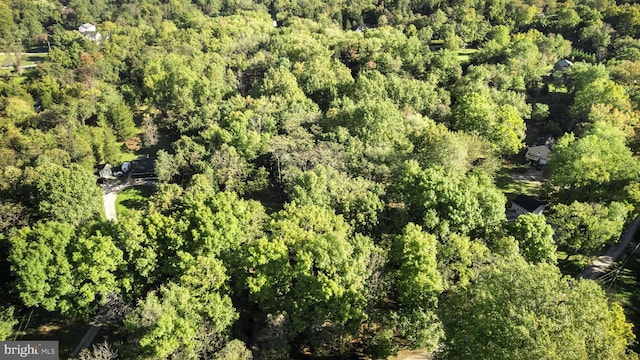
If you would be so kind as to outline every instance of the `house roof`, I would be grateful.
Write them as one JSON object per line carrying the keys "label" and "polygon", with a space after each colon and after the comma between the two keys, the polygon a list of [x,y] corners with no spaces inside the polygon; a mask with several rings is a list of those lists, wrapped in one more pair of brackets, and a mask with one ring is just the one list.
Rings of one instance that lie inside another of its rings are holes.
{"label": "house roof", "polygon": [[551,151],[547,146],[541,145],[537,145],[539,146],[533,146],[528,148],[526,155],[527,158],[533,157],[537,158],[538,157],[544,158],[548,158]]}
{"label": "house roof", "polygon": [[520,194],[511,202],[518,205],[528,211],[531,212],[535,211],[538,208],[544,204],[540,202],[536,199],[533,197],[526,195]]}
{"label": "house roof", "polygon": [[88,32],[96,32],[97,30],[95,25],[89,23],[85,23],[78,28],[79,32],[83,33]]}
{"label": "house roof", "polygon": [[130,172],[132,177],[155,177],[155,163],[156,157],[143,157],[145,158],[140,158],[132,161],[131,170]]}
{"label": "house roof", "polygon": [[570,61],[566,59],[561,59],[554,64],[553,69],[554,70],[563,70],[569,67],[573,66],[573,63]]}

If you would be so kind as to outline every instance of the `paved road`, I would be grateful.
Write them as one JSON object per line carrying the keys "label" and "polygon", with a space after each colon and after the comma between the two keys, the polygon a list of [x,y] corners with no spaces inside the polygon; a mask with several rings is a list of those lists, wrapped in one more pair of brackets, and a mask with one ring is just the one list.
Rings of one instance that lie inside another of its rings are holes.
{"label": "paved road", "polygon": [[72,358],[76,357],[82,350],[88,348],[92,343],[94,339],[97,335],[101,328],[97,325],[91,325],[91,326],[85,334],[81,341],[74,350],[72,354],[71,355]]}
{"label": "paved road", "polygon": [[601,255],[595,258],[591,265],[580,273],[578,274],[577,278],[596,279],[604,275],[607,271],[617,260],[623,253],[629,249],[629,245],[634,238],[640,226],[640,216],[638,216],[627,230],[623,234],[617,244],[610,247]]}

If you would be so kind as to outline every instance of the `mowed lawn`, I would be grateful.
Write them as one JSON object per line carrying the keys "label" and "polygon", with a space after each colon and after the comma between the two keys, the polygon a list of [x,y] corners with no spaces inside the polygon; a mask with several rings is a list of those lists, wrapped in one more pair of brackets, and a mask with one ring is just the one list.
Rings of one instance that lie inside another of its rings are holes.
{"label": "mowed lawn", "polygon": [[538,182],[514,179],[513,175],[518,173],[522,174],[526,173],[528,166],[522,165],[504,164],[500,170],[496,174],[495,178],[496,186],[504,193],[508,200],[512,200],[517,196],[521,194],[538,197],[543,183]]}
{"label": "mowed lawn", "polygon": [[[45,61],[48,56],[48,53],[22,53],[22,57],[23,66],[33,65],[41,63]],[[0,53],[0,66],[4,67],[11,66],[15,65],[15,55],[10,53]]]}
{"label": "mowed lawn", "polygon": [[144,186],[136,186],[127,188],[118,194],[116,201],[116,212],[119,217],[124,215],[133,210],[138,210],[144,207],[150,197],[154,192],[154,186],[142,185]]}

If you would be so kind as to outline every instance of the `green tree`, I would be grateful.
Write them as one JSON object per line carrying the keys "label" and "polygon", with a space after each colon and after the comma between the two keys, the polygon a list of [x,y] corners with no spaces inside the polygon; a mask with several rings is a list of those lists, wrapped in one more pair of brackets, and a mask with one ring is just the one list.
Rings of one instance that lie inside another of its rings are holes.
{"label": "green tree", "polygon": [[487,94],[475,92],[464,94],[453,108],[453,114],[454,120],[452,128],[455,130],[462,130],[469,133],[479,135],[484,137],[491,142],[496,150],[502,153],[517,153],[523,146],[523,142],[525,134],[525,123],[516,107],[509,105],[498,106]]}
{"label": "green tree", "polygon": [[425,167],[440,166],[449,170],[454,173],[462,174],[466,173],[474,168],[478,168],[479,163],[491,166],[494,162],[494,154],[488,141],[481,137],[472,135],[462,132],[455,132],[451,131],[443,124],[429,124],[431,125],[415,132],[411,137],[414,147],[414,157]]}
{"label": "green tree", "polygon": [[398,318],[395,327],[400,334],[408,340],[410,348],[426,348],[432,351],[436,348],[441,336],[440,326],[434,311],[437,307],[439,294],[443,291],[444,285],[437,267],[436,252],[436,236],[423,232],[420,226],[410,223],[404,229],[401,235],[396,237],[393,249],[394,254],[391,260],[397,269],[395,273],[395,288],[397,289],[399,304]]}
{"label": "green tree", "polygon": [[435,236],[423,232],[421,227],[410,222],[404,229],[402,234],[396,238],[394,246],[396,255],[394,262],[398,265],[396,285],[399,299],[405,307],[413,309],[433,309],[437,307],[437,297],[443,289],[442,279],[437,269],[436,252],[436,240]]}
{"label": "green tree", "polygon": [[633,155],[631,151],[626,145],[626,138],[623,131],[612,125],[602,122],[596,122],[577,140],[573,134],[568,134],[562,137],[554,147],[549,164],[549,183],[553,186],[558,188],[563,197],[570,200],[589,201],[607,201],[625,198],[624,188],[632,182],[635,182],[640,171],[640,162]]}
{"label": "green tree", "polygon": [[443,285],[445,290],[468,287],[476,278],[478,270],[489,260],[491,253],[484,243],[476,240],[472,240],[467,236],[452,233],[440,240],[437,245],[437,251],[438,269],[442,277]]}
{"label": "green tree", "polygon": [[209,300],[215,299],[215,302],[204,301],[193,294],[189,287],[184,287],[173,283],[161,287],[159,291],[150,292],[145,299],[140,301],[134,311],[125,318],[125,325],[132,341],[127,356],[143,359],[153,359],[170,357],[189,358],[195,358],[208,355],[204,347],[206,340],[212,336],[219,338],[213,346],[217,351],[221,346],[218,340],[224,337],[228,328],[237,317],[230,299],[215,292],[211,293]]}
{"label": "green tree", "polygon": [[442,359],[625,359],[630,351],[628,347],[633,341],[632,325],[626,322],[623,310],[617,303],[609,303],[606,295],[597,283],[587,280],[575,280],[561,275],[557,267],[546,263],[528,264],[521,258],[500,261],[485,268],[480,273],[477,282],[468,288],[450,292],[443,301],[441,315],[446,334]]}
{"label": "green tree", "polygon": [[304,172],[299,172],[298,176],[287,186],[286,190],[292,202],[300,204],[310,204],[327,207],[334,210],[338,214],[342,214],[355,230],[367,234],[371,232],[378,224],[380,215],[385,206],[380,197],[383,192],[380,186],[362,178],[352,178],[328,166],[319,165],[312,170]]}
{"label": "green tree", "polygon": [[2,307],[0,310],[0,341],[3,341],[9,338],[9,336],[13,333],[13,329],[16,324],[18,324],[18,320],[14,317],[14,307]]}
{"label": "green tree", "polygon": [[631,109],[631,105],[627,94],[623,87],[610,80],[601,79],[592,82],[587,86],[582,89],[577,91],[575,95],[574,103],[570,108],[570,112],[575,119],[580,120],[585,120],[593,105],[598,104],[602,104],[609,105],[623,111]]}
{"label": "green tree", "polygon": [[117,271],[123,264],[122,251],[118,249],[110,236],[103,235],[98,228],[89,227],[76,230],[71,224],[56,222],[41,222],[30,227],[26,227],[15,232],[9,239],[10,244],[9,259],[12,271],[16,277],[16,288],[21,299],[27,307],[41,307],[49,311],[58,311],[65,315],[85,314],[93,310],[110,292],[119,292],[119,284],[116,278]]}
{"label": "green tree", "polygon": [[462,175],[447,171],[440,167],[422,168],[416,161],[408,161],[404,164],[397,189],[398,195],[404,202],[411,220],[422,224],[425,230],[440,236],[451,233],[470,234],[482,236],[497,229],[505,219],[504,208],[507,199],[495,186],[491,178],[480,172]]}
{"label": "green tree", "polygon": [[92,234],[89,233],[81,234],[69,244],[69,249],[67,250],[70,255],[71,265],[76,282],[75,306],[82,308],[88,308],[98,300],[103,300],[109,292],[118,291],[118,282],[116,276],[116,272],[123,264],[123,252],[117,247],[111,236],[103,235],[99,230]]}
{"label": "green tree", "polygon": [[65,314],[78,310],[72,300],[75,290],[75,280],[67,249],[75,237],[75,232],[72,225],[64,223],[51,222],[49,223],[38,223],[31,228],[27,227],[16,231],[9,239],[11,246],[8,258],[11,264],[11,270],[16,277],[16,288],[23,303],[28,307],[41,307],[49,311],[57,310]]}
{"label": "green tree", "polygon": [[129,107],[121,100],[113,104],[107,112],[107,119],[112,125],[116,133],[118,140],[122,141],[127,139],[136,134],[137,130],[133,119],[133,115]]}
{"label": "green tree", "polygon": [[31,201],[40,218],[56,221],[63,221],[74,224],[85,221],[97,215],[101,207],[101,189],[96,185],[95,178],[91,171],[76,164],[71,164],[67,167],[51,164],[46,164],[35,169],[37,176],[33,185],[33,191]]}
{"label": "green tree", "polygon": [[523,214],[516,219],[509,227],[509,232],[518,242],[521,253],[525,260],[533,264],[544,262],[556,264],[556,254],[555,256],[556,247],[553,235],[553,230],[551,226],[546,223],[546,218],[542,215],[530,214]]}
{"label": "green tree", "polygon": [[371,240],[360,235],[352,235],[349,227],[342,218],[326,208],[310,205],[303,206],[289,205],[275,217],[269,227],[270,239],[262,238],[250,244],[247,264],[252,270],[247,279],[247,283],[251,299],[257,301],[261,308],[267,312],[286,311],[292,319],[295,330],[301,332],[317,321],[328,320],[341,324],[358,324],[365,316],[366,297],[365,283],[368,276],[367,264],[372,246]]}
{"label": "green tree", "polygon": [[569,91],[575,94],[578,91],[585,89],[592,83],[597,81],[605,83],[609,77],[609,73],[606,67],[603,64],[593,65],[581,62],[576,62],[573,66],[566,70],[568,76],[571,80],[568,85]]}
{"label": "green tree", "polygon": [[215,360],[253,360],[253,356],[251,352],[242,341],[236,339],[228,342],[222,350],[215,355]]}
{"label": "green tree", "polygon": [[609,244],[617,240],[623,229],[629,209],[624,203],[612,202],[608,204],[592,203],[584,203],[575,201],[570,204],[558,204],[553,207],[549,220],[555,229],[557,242],[568,247],[571,251],[588,254],[600,250],[604,245]]}
{"label": "green tree", "polygon": [[157,283],[159,280],[157,276],[158,259],[157,244],[147,235],[141,212],[131,212],[126,216],[119,218],[117,223],[113,224],[113,228],[112,232],[114,240],[122,251],[122,256],[124,263],[118,272],[118,280],[126,300],[136,299],[144,295],[145,288],[150,284]]}

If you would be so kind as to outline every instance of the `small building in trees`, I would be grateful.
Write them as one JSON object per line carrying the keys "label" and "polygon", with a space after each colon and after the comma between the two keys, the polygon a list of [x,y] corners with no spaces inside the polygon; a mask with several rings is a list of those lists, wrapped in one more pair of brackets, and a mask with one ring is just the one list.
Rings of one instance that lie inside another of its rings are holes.
{"label": "small building in trees", "polygon": [[156,158],[147,156],[148,157],[141,157],[137,159],[132,161],[131,166],[130,175],[132,179],[149,180],[157,180],[157,176],[155,172],[155,162]]}
{"label": "small building in trees", "polygon": [[98,42],[102,39],[102,35],[98,32],[96,27],[94,24],[86,23],[85,23],[78,28],[78,30],[86,39],[94,42]]}
{"label": "small building in trees", "polygon": [[550,157],[552,147],[556,142],[555,138],[550,135],[544,135],[539,137],[538,137],[534,143],[534,145],[529,147],[525,156],[526,159],[530,164],[543,166],[547,164]]}
{"label": "small building in trees", "polygon": [[546,206],[546,205],[531,196],[521,194],[517,196],[514,200],[512,200],[510,208],[507,214],[507,218],[511,220],[514,219],[523,214],[531,213],[536,214],[542,214]]}
{"label": "small building in trees", "polygon": [[527,161],[530,163],[541,165],[547,165],[548,161],[551,151],[549,148],[543,145],[540,145],[529,147],[527,152],[525,156]]}
{"label": "small building in trees", "polygon": [[572,62],[566,59],[561,59],[555,63],[553,67],[553,72],[564,72],[568,69],[573,66]]}
{"label": "small building in trees", "polygon": [[98,171],[99,178],[104,179],[112,179],[114,178],[113,171],[113,166],[110,164],[105,164],[99,172]]}

